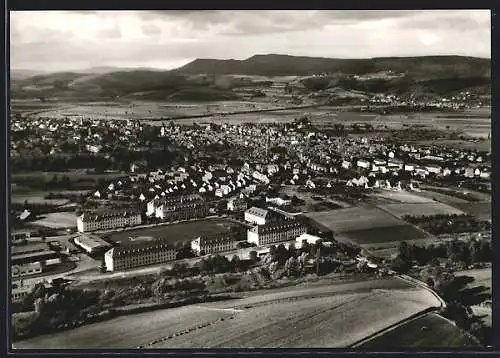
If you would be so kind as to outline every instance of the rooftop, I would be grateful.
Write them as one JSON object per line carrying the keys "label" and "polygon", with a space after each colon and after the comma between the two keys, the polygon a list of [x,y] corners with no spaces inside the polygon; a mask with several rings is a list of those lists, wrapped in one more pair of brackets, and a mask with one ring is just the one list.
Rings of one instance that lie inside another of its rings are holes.
{"label": "rooftop", "polygon": [[288,230],[294,228],[305,227],[299,222],[294,220],[292,221],[284,222],[268,224],[264,225],[259,225],[257,226],[252,229],[254,232],[258,232],[260,234],[272,232],[275,232],[283,230]]}
{"label": "rooftop", "polygon": [[169,250],[176,250],[173,246],[168,244],[164,239],[159,238],[155,238],[151,240],[145,240],[143,239],[135,241],[129,241],[125,244],[113,248],[108,251],[107,254],[113,257],[125,255],[137,255],[142,253]]}
{"label": "rooftop", "polygon": [[111,245],[99,237],[94,235],[81,235],[77,237],[74,240],[79,242],[81,245],[85,245],[91,248],[97,248],[105,246],[111,246]]}
{"label": "rooftop", "polygon": [[87,212],[83,214],[79,217],[82,221],[87,222],[92,221],[96,221],[108,218],[124,217],[125,218],[137,215],[140,215],[136,211],[129,209],[121,210],[113,209],[113,210],[93,212]]}
{"label": "rooftop", "polygon": [[256,207],[251,207],[245,212],[262,218],[266,218],[268,214],[268,210]]}
{"label": "rooftop", "polygon": [[47,251],[49,250],[47,245],[42,243],[38,244],[30,244],[18,246],[12,246],[11,249],[11,254],[14,255],[20,255],[24,254],[40,252]]}

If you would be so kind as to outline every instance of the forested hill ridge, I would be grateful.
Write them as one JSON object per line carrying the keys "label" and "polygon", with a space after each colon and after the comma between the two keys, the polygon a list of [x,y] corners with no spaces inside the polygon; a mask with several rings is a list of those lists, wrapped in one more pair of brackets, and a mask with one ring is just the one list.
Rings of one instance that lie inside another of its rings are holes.
{"label": "forested hill ridge", "polygon": [[363,59],[343,59],[295,56],[269,54],[271,55],[256,55],[244,60],[230,60],[198,59],[174,71],[187,74],[238,74],[272,76],[282,76],[287,75],[304,76],[325,73],[331,73],[359,75],[384,71],[391,71],[395,73],[404,73],[421,80],[457,77],[491,77],[491,63],[489,59],[459,56],[434,56],[412,57],[394,57]]}
{"label": "forested hill ridge", "polygon": [[14,99],[38,98],[42,99],[51,98],[56,100],[75,99],[88,100],[120,98],[171,101],[213,101],[247,99],[252,96],[268,97],[282,94],[268,90],[275,84],[286,85],[287,95],[310,96],[320,91],[329,90],[328,96],[333,96],[340,91],[354,91],[358,94],[365,95],[388,93],[400,95],[435,96],[453,95],[461,91],[469,91],[488,96],[491,90],[491,63],[489,59],[455,56],[400,57],[364,59],[339,59],[277,55],[256,55],[244,60],[197,59],[182,67],[169,71],[144,68],[131,69],[97,68],[81,71],[46,73],[33,76],[17,75],[15,70],[11,70],[11,92]]}

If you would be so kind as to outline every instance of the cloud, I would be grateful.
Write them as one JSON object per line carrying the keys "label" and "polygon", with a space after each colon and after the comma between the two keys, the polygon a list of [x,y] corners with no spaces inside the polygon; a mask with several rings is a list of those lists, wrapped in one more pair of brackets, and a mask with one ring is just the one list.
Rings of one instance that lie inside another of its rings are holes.
{"label": "cloud", "polygon": [[108,39],[118,39],[122,37],[122,34],[120,28],[116,23],[114,26],[104,29],[100,30],[99,33],[100,36],[105,38]]}
{"label": "cloud", "polygon": [[355,58],[387,56],[408,56],[450,54],[487,57],[491,55],[490,32],[490,13],[484,10],[380,11],[333,11],[305,10],[297,11],[225,11],[221,10],[195,11],[91,11],[69,12],[65,11],[11,12],[11,65],[15,68],[51,68],[55,70],[74,69],[75,64],[98,66],[127,66],[148,67],[157,66],[169,68],[196,58],[243,59],[256,54],[275,53],[308,56]]}
{"label": "cloud", "polygon": [[148,23],[144,23],[146,24],[141,25],[141,27],[143,34],[148,35],[157,35],[161,33],[162,31],[160,27],[153,24]]}

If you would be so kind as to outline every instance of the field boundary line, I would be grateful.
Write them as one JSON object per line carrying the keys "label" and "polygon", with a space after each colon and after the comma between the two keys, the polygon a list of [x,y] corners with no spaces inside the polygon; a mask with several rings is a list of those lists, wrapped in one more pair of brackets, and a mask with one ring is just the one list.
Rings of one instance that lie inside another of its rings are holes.
{"label": "field boundary line", "polygon": [[430,239],[434,239],[441,242],[441,240],[436,236],[424,230],[416,225],[413,224],[406,221],[401,218],[399,218],[395,215],[382,207],[381,207],[377,205],[376,207],[388,214],[404,223],[413,227],[425,235],[425,238]]}
{"label": "field boundary line", "polygon": [[437,298],[440,303],[440,307],[438,308],[442,309],[446,308],[447,305],[443,298],[436,292],[425,283],[419,280],[404,274],[401,274],[396,276],[397,277],[408,282],[410,282],[426,290],[432,294],[435,298]]}
{"label": "field boundary line", "polygon": [[[403,320],[390,326],[359,341],[349,346],[354,348],[359,346],[370,341],[371,340],[391,331],[399,327],[422,317],[430,313],[435,313],[441,310],[446,307],[446,302],[433,290],[429,286],[423,282],[419,280],[413,278],[407,275],[402,274],[395,276],[398,278],[407,282],[409,282],[431,293],[440,302],[440,306],[438,307],[433,306],[419,312],[410,316]],[[442,317],[441,315],[438,316]]]}
{"label": "field boundary line", "polygon": [[431,307],[410,316],[403,320],[393,324],[379,331],[360,340],[348,346],[350,348],[356,348],[374,339],[394,330],[395,329],[416,320],[429,314],[435,312],[436,308],[435,307]]}

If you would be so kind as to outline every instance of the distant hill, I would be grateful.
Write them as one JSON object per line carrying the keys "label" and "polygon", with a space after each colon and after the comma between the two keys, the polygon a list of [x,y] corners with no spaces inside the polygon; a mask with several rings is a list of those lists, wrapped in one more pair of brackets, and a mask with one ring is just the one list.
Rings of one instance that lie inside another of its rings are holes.
{"label": "distant hill", "polygon": [[24,79],[38,75],[46,73],[46,72],[34,70],[20,69],[11,69],[10,74],[11,80],[20,80]]}
{"label": "distant hill", "polygon": [[29,75],[26,71],[12,76],[11,91],[13,98],[24,98],[93,99],[121,97],[171,101],[179,100],[210,101],[237,99],[243,91],[234,91],[243,88],[262,89],[271,87],[274,82],[283,84],[283,78],[291,78],[284,82],[306,94],[329,89],[337,89],[328,93],[340,93],[344,91],[356,91],[362,94],[379,93],[443,95],[473,88],[478,92],[488,94],[491,90],[491,61],[486,59],[456,56],[441,56],[363,59],[339,59],[289,56],[283,55],[257,55],[245,60],[227,60],[199,59],[177,69],[169,71],[150,69],[130,69],[107,67],[97,67],[82,71],[77,71]]}
{"label": "distant hill", "polygon": [[256,55],[244,60],[226,60],[198,59],[174,71],[186,74],[235,74],[277,76],[295,75],[302,76],[324,73],[337,73],[358,75],[383,71],[390,71],[407,74],[419,79],[430,79],[456,77],[490,77],[491,69],[491,61],[487,59],[458,56],[395,57],[389,58],[355,59],[341,59],[276,55]]}

